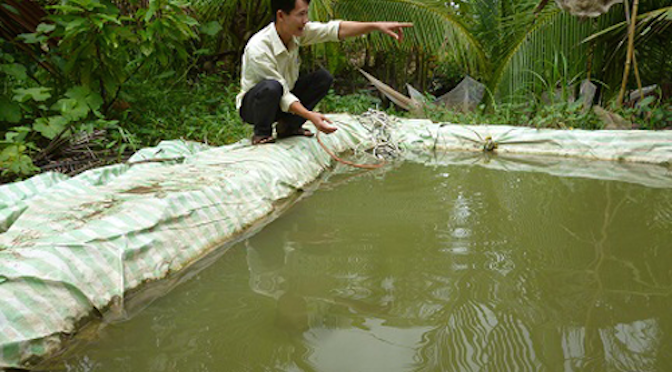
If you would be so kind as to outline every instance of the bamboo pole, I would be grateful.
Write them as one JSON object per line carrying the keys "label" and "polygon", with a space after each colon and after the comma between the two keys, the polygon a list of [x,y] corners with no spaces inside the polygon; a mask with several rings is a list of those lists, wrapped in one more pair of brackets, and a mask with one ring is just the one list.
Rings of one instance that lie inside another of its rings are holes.
{"label": "bamboo pole", "polygon": [[633,60],[633,67],[637,84],[639,93],[640,100],[643,99],[643,87],[638,67],[637,60],[636,56],[633,50],[632,62]]}
{"label": "bamboo pole", "polygon": [[[638,64],[636,55],[634,50],[633,49],[632,60],[632,66],[634,70],[636,80],[639,92],[640,101],[643,97],[643,89],[641,79],[639,72]],[[627,0],[625,0],[624,4],[625,6],[626,20],[629,25],[630,19],[631,19]]]}
{"label": "bamboo pole", "polygon": [[628,37],[628,47],[626,56],[626,60],[623,77],[621,88],[619,94],[617,103],[618,107],[622,106],[624,96],[626,88],[633,56],[634,54],[634,39],[636,22],[638,7],[639,0],[634,0],[633,3],[632,12],[630,18]]}

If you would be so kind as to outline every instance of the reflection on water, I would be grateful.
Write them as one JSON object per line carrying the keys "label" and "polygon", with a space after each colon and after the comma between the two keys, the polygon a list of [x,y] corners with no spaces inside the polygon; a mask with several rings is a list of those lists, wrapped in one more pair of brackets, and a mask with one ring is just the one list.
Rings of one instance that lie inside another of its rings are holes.
{"label": "reflection on water", "polygon": [[127,322],[106,325],[90,342],[61,364],[68,371],[502,371],[565,370],[672,371],[672,299],[672,246],[672,189],[649,189],[636,185],[526,173],[493,171],[475,167],[428,167],[407,163],[385,173],[367,173],[357,177],[336,176],[257,235],[231,248],[216,262]]}

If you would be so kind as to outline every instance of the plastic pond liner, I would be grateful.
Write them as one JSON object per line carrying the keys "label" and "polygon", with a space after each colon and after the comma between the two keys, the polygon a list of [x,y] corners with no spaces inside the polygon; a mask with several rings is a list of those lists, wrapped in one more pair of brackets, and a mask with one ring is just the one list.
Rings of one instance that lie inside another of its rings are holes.
{"label": "plastic pond liner", "polygon": [[[332,165],[333,161],[314,139],[290,138],[272,145],[250,146],[248,141],[216,148],[180,141],[169,141],[136,153],[129,163],[92,170],[72,178],[52,173],[42,174],[22,182],[0,186],[0,368],[32,368],[60,353],[65,345],[92,319],[123,318],[133,304],[150,302],[200,267],[212,261],[206,258],[220,256],[226,247],[253,234],[284,211]],[[396,122],[392,140],[402,150],[402,159],[436,166],[476,164],[485,169],[499,169],[511,172],[539,172],[562,177],[617,181],[663,190],[671,187],[672,133],[636,131],[560,131],[489,125],[471,126],[432,123],[427,120],[392,120]],[[371,127],[363,123],[361,117],[346,115],[331,115],[341,130],[320,139],[333,151],[338,153],[371,148]],[[628,324],[645,332],[647,322]],[[165,158],[164,162],[142,160]],[[626,336],[633,333],[620,330]]]}

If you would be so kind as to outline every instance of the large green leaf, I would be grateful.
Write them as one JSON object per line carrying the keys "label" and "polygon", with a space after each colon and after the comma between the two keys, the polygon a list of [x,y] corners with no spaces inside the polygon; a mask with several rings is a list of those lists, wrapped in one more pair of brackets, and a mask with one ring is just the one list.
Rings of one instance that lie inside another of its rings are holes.
{"label": "large green leaf", "polygon": [[0,122],[18,123],[22,119],[22,115],[20,107],[16,102],[11,101],[8,97],[0,96]]}
{"label": "large green leaf", "polygon": [[77,86],[69,89],[64,95],[77,101],[82,105],[86,105],[92,110],[97,110],[103,105],[103,100],[101,96],[96,92],[91,91],[88,87],[82,86]]}
{"label": "large green leaf", "polygon": [[36,31],[39,33],[49,33],[55,30],[56,26],[56,25],[53,24],[41,23],[37,26]]}
{"label": "large green leaf", "polygon": [[31,44],[41,43],[46,42],[47,38],[48,37],[38,33],[26,33],[18,35],[18,38],[22,39],[24,43]]}
{"label": "large green leaf", "polygon": [[15,79],[19,81],[23,81],[27,79],[26,69],[23,65],[15,63],[10,64],[4,64],[0,65],[0,71],[7,75],[11,76]]}
{"label": "large green leaf", "polygon": [[35,88],[21,88],[13,90],[14,94],[13,100],[20,102],[25,102],[31,100],[38,102],[45,101],[51,97],[51,88],[41,87],[37,87]]}
{"label": "large green leaf", "polygon": [[81,101],[76,99],[68,98],[62,98],[55,103],[51,108],[52,110],[59,111],[63,116],[75,121],[83,119],[87,117],[90,111],[88,106],[85,101]]}
{"label": "large green leaf", "polygon": [[3,175],[9,172],[22,175],[27,175],[39,170],[33,163],[31,158],[26,154],[28,147],[23,144],[12,144],[4,148],[0,153],[0,168],[7,168],[3,171]]}
{"label": "large green leaf", "polygon": [[223,29],[219,22],[215,21],[211,21],[204,24],[200,27],[200,32],[207,35],[214,36],[216,35]]}
{"label": "large green leaf", "polygon": [[53,139],[65,129],[70,120],[63,116],[54,116],[46,118],[40,118],[36,119],[33,125],[33,129],[41,134],[45,137],[49,139]]}
{"label": "large green leaf", "polygon": [[12,129],[5,134],[5,142],[23,142],[26,138],[32,131],[32,128],[25,126],[16,126],[11,128]]}
{"label": "large green leaf", "polygon": [[2,3],[4,4],[0,4],[0,6],[1,6],[10,12],[15,14],[16,15],[20,15],[20,13],[15,7],[11,6],[8,4]]}

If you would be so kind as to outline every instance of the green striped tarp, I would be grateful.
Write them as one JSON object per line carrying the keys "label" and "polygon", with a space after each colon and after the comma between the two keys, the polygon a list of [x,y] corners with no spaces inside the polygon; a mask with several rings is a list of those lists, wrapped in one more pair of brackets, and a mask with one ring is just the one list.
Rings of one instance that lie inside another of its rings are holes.
{"label": "green striped tarp", "polygon": [[[249,146],[249,141],[217,148],[180,141],[167,141],[156,147],[139,151],[128,163],[92,170],[72,178],[53,173],[43,174],[22,182],[0,186],[0,367],[28,368],[60,350],[65,340],[91,314],[119,306],[128,292],[180,270],[274,211],[278,202],[314,181],[332,160],[314,139],[291,138],[272,145]],[[672,133],[624,132],[547,131],[499,126],[438,125],[424,120],[400,120],[394,135],[408,155],[428,153],[433,150],[480,150],[488,137],[498,143],[498,151],[508,154],[535,154],[665,164],[672,158]],[[370,146],[367,131],[356,116],[332,115],[340,128],[335,134],[321,136],[326,145],[337,152]],[[146,161],[157,158],[170,159],[165,162]]]}
{"label": "green striped tarp", "polygon": [[[75,332],[79,322],[95,311],[103,311],[123,298],[124,294],[148,281],[160,279],[184,267],[274,210],[274,201],[287,197],[314,180],[330,164],[330,158],[313,139],[291,138],[274,145],[250,146],[243,143],[217,148],[209,148],[180,141],[166,142],[155,148],[142,150],[125,164],[90,171],[71,179],[55,174],[44,174],[23,182],[0,186],[1,203],[0,222],[4,232],[0,235],[0,367],[29,367],[60,349],[66,336]],[[360,143],[364,137],[363,128],[352,125],[324,138],[325,143],[337,151],[344,151]],[[161,157],[176,160],[167,163],[139,161]]]}

